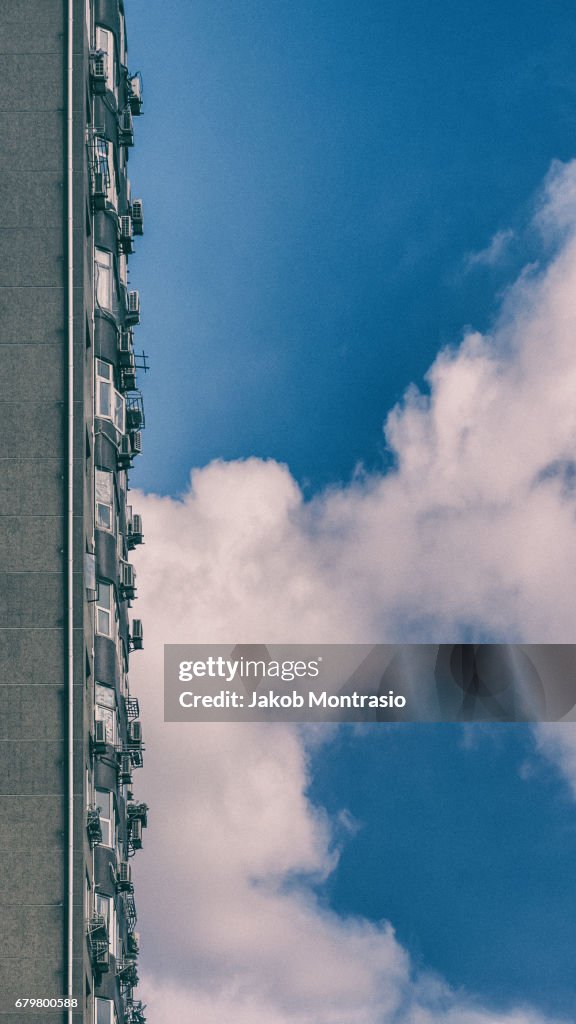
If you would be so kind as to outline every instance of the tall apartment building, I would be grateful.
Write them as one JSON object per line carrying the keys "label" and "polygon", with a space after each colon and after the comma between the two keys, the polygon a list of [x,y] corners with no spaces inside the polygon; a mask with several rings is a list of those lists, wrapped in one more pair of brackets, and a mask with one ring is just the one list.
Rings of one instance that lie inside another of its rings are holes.
{"label": "tall apartment building", "polygon": [[128,282],[128,258],[143,227],[142,202],[131,197],[127,162],[142,101],[141,79],[128,70],[123,0],[7,0],[0,4],[0,359],[0,1013],[0,1024],[51,1020],[137,1024],[145,1019],[136,995],[138,940],[130,858],[141,847],[148,807],[134,797],[132,778],[143,757],[138,701],[129,686],[129,659],[142,645],[142,625],[130,610],[136,594],[130,551],[142,541],[142,522],[129,502],[128,471],[140,448],[144,414],[136,375],[141,361],[134,350],[134,332],[139,320],[139,294]]}

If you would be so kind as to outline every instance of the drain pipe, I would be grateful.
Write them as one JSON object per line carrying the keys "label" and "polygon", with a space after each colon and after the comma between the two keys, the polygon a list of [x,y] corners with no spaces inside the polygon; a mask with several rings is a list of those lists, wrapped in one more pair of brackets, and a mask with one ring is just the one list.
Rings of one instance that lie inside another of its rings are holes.
{"label": "drain pipe", "polygon": [[[70,1004],[74,996],[73,962],[74,956],[74,730],[74,575],[73,555],[74,469],[74,330],[73,199],[74,195],[73,168],[73,0],[68,0],[67,27],[67,332],[68,354],[67,380],[67,646],[67,872],[67,996]],[[69,1005],[67,1012],[67,1024],[73,1024],[73,1008]]]}

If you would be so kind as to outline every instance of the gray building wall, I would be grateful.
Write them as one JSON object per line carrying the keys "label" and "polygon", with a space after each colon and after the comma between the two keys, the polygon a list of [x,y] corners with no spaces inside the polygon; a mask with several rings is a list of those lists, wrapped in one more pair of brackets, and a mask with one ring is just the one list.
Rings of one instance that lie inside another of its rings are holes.
{"label": "gray building wall", "polygon": [[[11,0],[0,5],[0,357],[0,811],[0,1024],[65,1019],[64,1010],[15,1009],[17,998],[66,997],[67,683],[67,399],[66,82],[67,0]],[[84,552],[94,552],[94,354],[92,242],[93,230],[86,134],[92,107],[85,0],[74,0],[74,527],[74,992],[79,1004],[73,1019],[91,1021],[95,985],[86,935],[85,878],[93,885],[93,854],[86,832],[86,779],[94,779],[92,751],[94,660],[93,607],[84,580]],[[118,19],[118,0],[101,0],[103,15]]]}
{"label": "gray building wall", "polygon": [[[61,0],[17,0],[0,8],[0,47],[3,71],[0,80],[0,345],[2,369],[0,376],[0,928],[0,1011],[3,1024],[22,1019],[45,1018],[46,1011],[24,1013],[13,1006],[18,997],[65,996],[66,884],[65,858],[67,770],[63,739],[66,734],[66,395],[66,259],[65,212],[66,4]],[[74,274],[76,318],[75,361],[78,370],[75,383],[76,473],[75,527],[76,647],[76,809],[75,904],[78,997],[82,996],[83,924],[83,697],[85,689],[82,578],[84,523],[85,287],[84,231],[85,181],[83,131],[85,120],[85,70],[84,3],[76,4],[75,155],[78,170],[75,186],[78,257]]]}

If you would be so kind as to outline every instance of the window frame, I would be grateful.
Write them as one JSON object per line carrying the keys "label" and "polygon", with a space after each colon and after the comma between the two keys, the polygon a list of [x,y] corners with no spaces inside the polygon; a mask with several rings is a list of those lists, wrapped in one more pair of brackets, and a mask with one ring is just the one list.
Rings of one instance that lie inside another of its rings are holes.
{"label": "window frame", "polygon": [[[116,642],[118,637],[118,629],[119,615],[115,587],[113,582],[102,578],[98,578],[95,604],[95,617],[94,626],[96,635],[103,636]],[[109,631],[105,631],[101,626],[101,622],[107,615],[109,626]],[[105,597],[106,589],[109,596],[108,604]]]}
{"label": "window frame", "polygon": [[[97,596],[95,604],[95,630],[96,634],[113,640],[112,617],[112,603],[111,592],[113,588],[112,584],[105,581],[97,580]],[[103,624],[107,617],[108,623],[108,629],[104,628]],[[108,595],[108,603],[106,603],[105,596],[106,592]]]}
{"label": "window frame", "polygon": [[[95,996],[95,1005],[94,1024],[118,1024],[118,1019],[115,1006],[114,1001],[100,996]],[[104,1004],[108,1004],[108,1008],[105,1012],[105,1016],[100,1014],[100,1008],[104,1009]]]}
{"label": "window frame", "polygon": [[117,64],[116,51],[116,42],[114,33],[107,27],[97,24],[95,27],[95,49],[106,54],[107,58],[107,86],[114,95],[117,102],[118,100]]}
{"label": "window frame", "polygon": [[[114,746],[116,744],[118,735],[118,714],[115,688],[95,680],[94,699],[94,708],[95,720],[105,722],[106,726],[106,742]],[[109,703],[105,703],[102,699],[105,690],[110,693]]]}
{"label": "window frame", "polygon": [[117,917],[114,899],[106,894],[96,891],[94,897],[95,913],[99,914],[104,917],[107,929],[109,942],[109,952],[111,956],[116,957],[117,953],[117,936],[118,932],[117,925]]}
{"label": "window frame", "polygon": [[[115,849],[116,821],[113,793],[108,790],[97,789],[95,793],[96,806],[100,808],[100,822],[102,830],[102,838],[101,845],[110,849]],[[106,837],[110,840],[108,842],[104,841]]]}
{"label": "window frame", "polygon": [[121,434],[125,433],[126,416],[125,407],[125,398],[114,386],[114,371],[113,364],[96,356],[95,363],[95,415],[99,418],[108,420],[113,423],[117,431]]}
{"label": "window frame", "polygon": [[96,245],[94,252],[95,282],[95,293],[96,305],[100,308],[112,313],[114,306],[114,269],[112,252]]}
{"label": "window frame", "polygon": [[[95,522],[96,528],[114,534],[116,533],[116,500],[115,495],[114,472],[103,467],[95,466]],[[101,519],[100,509],[109,511],[109,516],[105,516]],[[109,526],[103,519],[109,518]],[[108,497],[110,500],[103,500]]]}

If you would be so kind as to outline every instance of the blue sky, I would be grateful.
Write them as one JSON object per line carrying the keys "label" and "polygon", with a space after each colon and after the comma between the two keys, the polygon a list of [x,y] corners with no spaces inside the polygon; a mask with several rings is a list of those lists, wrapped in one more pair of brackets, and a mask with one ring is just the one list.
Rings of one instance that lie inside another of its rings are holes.
{"label": "blue sky", "polygon": [[484,1003],[501,1010],[526,1001],[549,1013],[571,1015],[574,1005],[574,984],[571,971],[572,953],[576,943],[576,895],[572,881],[576,850],[576,823],[570,791],[550,765],[535,754],[531,731],[525,726],[476,727],[408,725],[391,728],[364,728],[361,742],[351,729],[342,731],[329,759],[322,755],[314,765],[311,796],[335,814],[343,807],[351,808],[358,819],[356,834],[345,839],[340,864],[329,885],[329,902],[342,913],[363,913],[370,919],[389,918],[395,923],[400,941],[412,954],[416,963],[438,972],[455,986],[482,993]]}
{"label": "blue sky", "polygon": [[134,188],[146,201],[146,240],[132,260],[132,278],[146,296],[162,295],[145,303],[139,339],[154,359],[147,389],[147,456],[134,476],[139,484],[173,494],[185,488],[189,468],[219,457],[269,456],[287,462],[298,479],[312,485],[348,478],[358,461],[377,466],[383,458],[382,421],[409,382],[420,379],[441,344],[458,341],[465,323],[481,328],[489,321],[496,293],[526,257],[526,238],[512,245],[499,266],[462,274],[466,252],[485,248],[494,232],[520,223],[552,159],[573,155],[576,28],[568,2],[543,2],[360,2],[182,2],[129,6],[132,59],[144,70],[145,108],[130,166]]}
{"label": "blue sky", "polygon": [[[145,115],[137,125],[137,146],[129,161],[134,195],[145,200],[145,237],[131,261],[131,281],[142,293],[143,319],[136,342],[151,356],[152,370],[145,382],[146,455],[134,472],[133,485],[168,496],[184,492],[192,467],[255,455],[286,462],[308,497],[329,482],[348,481],[359,461],[372,469],[386,465],[382,426],[386,413],[424,373],[443,344],[458,342],[466,325],[486,329],[506,285],[540,249],[526,224],[550,161],[574,156],[576,24],[571,4],[557,0],[499,3],[312,0],[241,1],[184,0],[144,5],[127,3],[132,67],[143,71]],[[363,827],[345,842],[340,865],[324,891],[335,910],[391,919],[413,959],[499,1008],[526,1000],[546,1012],[572,1012],[576,900],[570,874],[576,857],[576,834],[566,785],[535,756],[527,727],[487,729],[467,744],[460,729],[419,727],[367,732],[360,743],[350,732],[315,756],[311,796],[334,812],[345,805]],[[469,257],[486,249],[496,232],[506,232],[490,257]]]}

